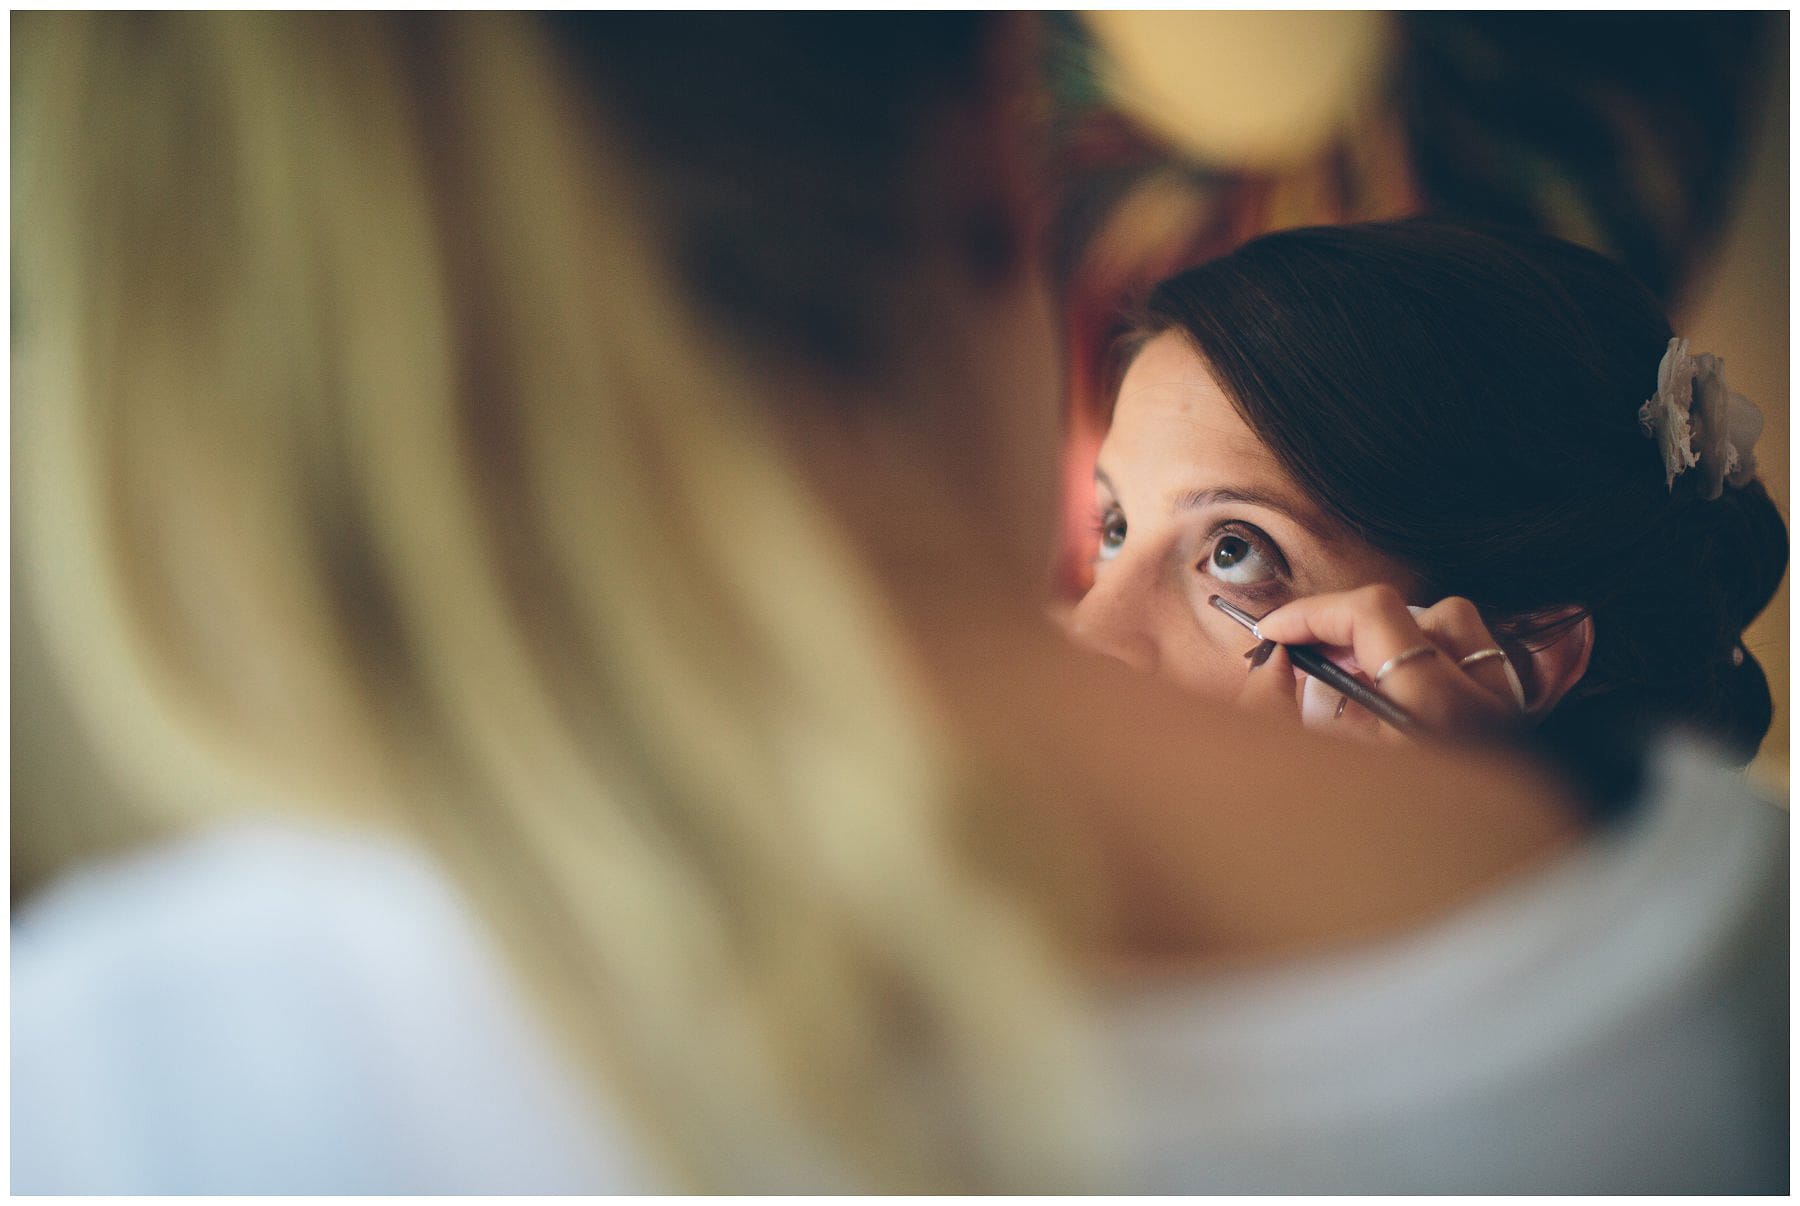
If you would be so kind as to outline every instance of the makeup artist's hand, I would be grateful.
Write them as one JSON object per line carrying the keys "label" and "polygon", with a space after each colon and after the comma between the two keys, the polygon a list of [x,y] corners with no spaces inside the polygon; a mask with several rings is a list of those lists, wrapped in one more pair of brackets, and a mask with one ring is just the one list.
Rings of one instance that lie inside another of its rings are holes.
{"label": "makeup artist's hand", "polygon": [[[1258,626],[1263,636],[1289,645],[1315,644],[1347,668],[1359,668],[1365,681],[1373,682],[1375,673],[1386,666],[1377,689],[1412,714],[1429,731],[1452,733],[1500,729],[1517,723],[1525,698],[1518,677],[1472,601],[1452,596],[1424,609],[1409,608],[1400,593],[1388,585],[1373,586],[1297,599],[1263,617]],[[1352,702],[1332,725],[1389,739],[1403,738]]]}

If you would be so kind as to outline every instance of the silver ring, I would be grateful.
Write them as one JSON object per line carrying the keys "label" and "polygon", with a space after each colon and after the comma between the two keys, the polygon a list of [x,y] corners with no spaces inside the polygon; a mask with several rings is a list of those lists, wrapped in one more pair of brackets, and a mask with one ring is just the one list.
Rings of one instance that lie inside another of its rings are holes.
{"label": "silver ring", "polygon": [[1505,652],[1497,647],[1490,647],[1472,653],[1460,659],[1458,665],[1465,668],[1474,664],[1497,657],[1505,658]]}
{"label": "silver ring", "polygon": [[1378,686],[1385,676],[1400,665],[1418,658],[1440,653],[1438,647],[1430,643],[1425,643],[1400,652],[1383,663],[1374,676],[1374,681]]}

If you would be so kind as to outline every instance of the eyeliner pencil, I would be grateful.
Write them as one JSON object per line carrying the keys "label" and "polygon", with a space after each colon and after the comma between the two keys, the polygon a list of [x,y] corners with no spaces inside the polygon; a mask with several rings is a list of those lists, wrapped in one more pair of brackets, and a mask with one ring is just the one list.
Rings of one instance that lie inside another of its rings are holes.
{"label": "eyeliner pencil", "polygon": [[[1294,665],[1305,673],[1315,677],[1363,707],[1399,732],[1413,734],[1419,731],[1418,722],[1404,709],[1327,658],[1317,645],[1283,645]],[[1256,635],[1255,629],[1260,617],[1253,617],[1217,595],[1211,595],[1208,603]]]}

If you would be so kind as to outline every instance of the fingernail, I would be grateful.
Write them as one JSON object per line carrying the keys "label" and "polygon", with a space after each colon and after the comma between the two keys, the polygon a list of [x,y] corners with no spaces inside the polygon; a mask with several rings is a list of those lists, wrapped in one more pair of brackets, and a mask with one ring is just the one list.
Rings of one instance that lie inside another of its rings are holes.
{"label": "fingernail", "polygon": [[1521,714],[1527,711],[1528,703],[1526,695],[1521,679],[1511,663],[1510,658],[1502,658],[1501,661],[1507,677],[1508,683],[1513,693],[1516,704]]}
{"label": "fingernail", "polygon": [[1248,654],[1251,671],[1258,668],[1266,662],[1272,654],[1276,646],[1276,642],[1264,640]]}

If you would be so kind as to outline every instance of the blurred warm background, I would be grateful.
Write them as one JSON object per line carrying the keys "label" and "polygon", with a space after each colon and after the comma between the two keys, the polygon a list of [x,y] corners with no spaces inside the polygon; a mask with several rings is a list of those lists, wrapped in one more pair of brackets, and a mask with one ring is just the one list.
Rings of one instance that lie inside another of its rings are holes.
{"label": "blurred warm background", "polygon": [[[1759,403],[1769,422],[1756,450],[1763,479],[1788,516],[1788,13],[1611,13],[1105,12],[1053,19],[1049,54],[1058,114],[1062,191],[1055,264],[1068,327],[1071,400],[1062,587],[1078,592],[1087,561],[1092,459],[1106,422],[1106,354],[1124,306],[1160,278],[1275,228],[1419,214],[1533,226],[1604,251],[1630,268],[1670,306],[1677,332],[1724,359],[1731,386]],[[1767,673],[1776,702],[1775,723],[1751,772],[1785,792],[1789,762],[1788,587],[1745,638]]]}

